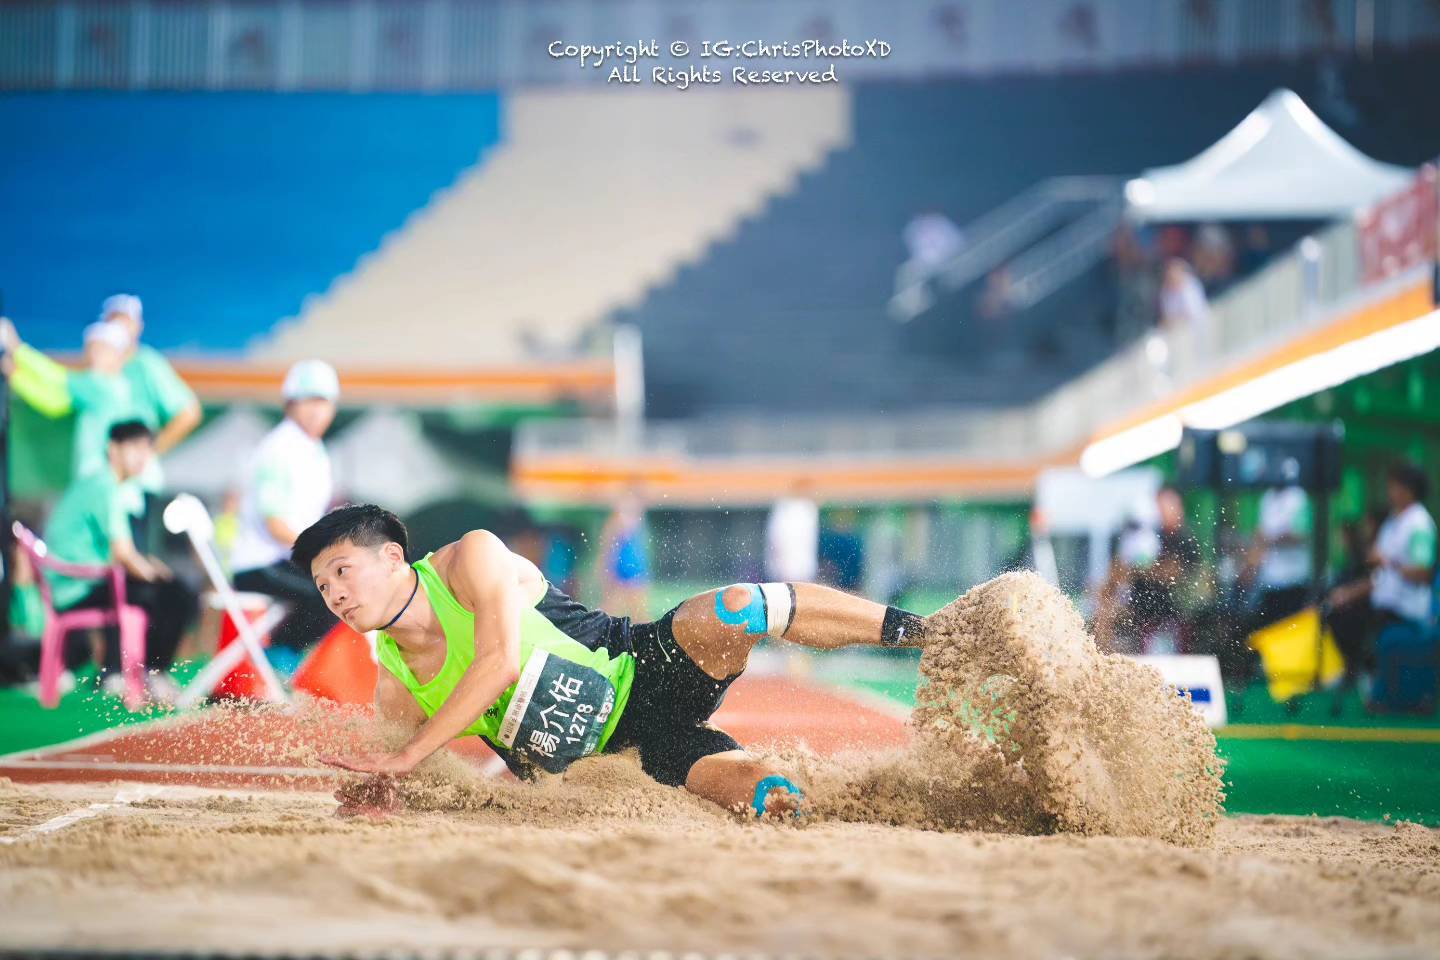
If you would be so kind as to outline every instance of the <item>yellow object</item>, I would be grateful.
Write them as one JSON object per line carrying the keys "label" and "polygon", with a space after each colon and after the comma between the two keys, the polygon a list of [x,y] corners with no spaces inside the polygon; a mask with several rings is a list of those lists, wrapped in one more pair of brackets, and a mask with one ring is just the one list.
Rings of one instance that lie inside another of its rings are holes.
{"label": "yellow object", "polygon": [[1311,607],[1253,633],[1249,637],[1250,646],[1259,652],[1266,672],[1270,696],[1278,703],[1316,689],[1317,655],[1320,661],[1319,686],[1328,686],[1340,678],[1344,669],[1344,662],[1329,628],[1321,635],[1321,621],[1317,607]]}

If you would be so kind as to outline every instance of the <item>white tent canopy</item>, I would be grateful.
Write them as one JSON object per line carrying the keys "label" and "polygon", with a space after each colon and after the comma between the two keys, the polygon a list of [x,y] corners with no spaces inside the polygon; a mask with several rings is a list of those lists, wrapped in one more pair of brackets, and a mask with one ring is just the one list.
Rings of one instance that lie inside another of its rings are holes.
{"label": "white tent canopy", "polygon": [[1235,128],[1198,156],[1178,165],[1152,169],[1127,184],[1126,195],[1132,218],[1148,221],[1330,219],[1347,215],[1405,187],[1414,171],[1373,160],[1357,150],[1322,122],[1294,92],[1281,88],[1270,95]]}
{"label": "white tent canopy", "polygon": [[237,407],[218,417],[163,458],[166,486],[169,490],[189,492],[217,502],[229,490],[239,488],[245,467],[251,455],[272,426],[272,422],[256,410],[246,407]]}
{"label": "white tent canopy", "polygon": [[337,488],[355,502],[379,502],[403,515],[437,500],[464,494],[470,489],[465,475],[425,438],[418,416],[410,412],[383,408],[371,411],[348,427],[330,447]]}

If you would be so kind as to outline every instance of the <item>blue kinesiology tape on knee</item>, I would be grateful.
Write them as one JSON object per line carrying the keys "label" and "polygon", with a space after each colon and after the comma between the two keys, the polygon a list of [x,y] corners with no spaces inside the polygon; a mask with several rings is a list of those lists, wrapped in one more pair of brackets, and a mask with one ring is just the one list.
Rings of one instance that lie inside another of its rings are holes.
{"label": "blue kinesiology tape on knee", "polygon": [[754,800],[752,804],[758,815],[763,815],[766,811],[766,802],[771,791],[778,788],[782,788],[793,795],[803,798],[802,791],[786,777],[778,775],[771,775],[760,780],[756,785]]}
{"label": "blue kinesiology tape on knee", "polygon": [[[757,584],[736,584],[716,592],[715,600],[715,615],[721,622],[730,625],[744,625],[746,634],[764,634],[768,632],[768,624],[764,595]],[[743,587],[749,592],[749,602],[739,610],[732,611],[725,606],[724,597],[725,593],[737,586]]]}

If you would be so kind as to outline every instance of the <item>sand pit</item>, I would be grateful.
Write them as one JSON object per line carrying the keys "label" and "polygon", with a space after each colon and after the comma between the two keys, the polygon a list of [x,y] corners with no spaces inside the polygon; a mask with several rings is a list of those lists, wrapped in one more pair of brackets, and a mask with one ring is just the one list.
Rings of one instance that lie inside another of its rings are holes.
{"label": "sand pit", "polygon": [[[764,951],[802,950],[824,956],[1064,956],[1292,957],[1421,956],[1440,952],[1440,833],[1416,826],[1283,818],[1225,818],[1208,848],[1188,848],[1151,839],[946,833],[862,824],[824,823],[800,829],[735,821],[674,791],[647,784],[626,759],[590,760],[570,784],[539,786],[538,802],[517,817],[519,784],[498,788],[499,801],[463,812],[415,813],[381,824],[336,821],[333,801],[320,794],[220,795],[170,788],[161,796],[115,808],[63,830],[0,847],[0,940],[4,945],[317,951],[548,946],[569,948]],[[0,784],[5,836],[66,810],[113,799],[117,785],[34,788]]]}
{"label": "sand pit", "polygon": [[[632,756],[594,758],[532,785],[486,777],[457,755],[439,755],[401,788],[408,811],[380,823],[337,820],[328,794],[228,793],[162,786],[143,796],[122,785],[19,786],[0,779],[0,943],[7,945],[328,952],[497,947],[776,953],[799,950],[817,956],[1090,956],[1275,957],[1431,955],[1440,949],[1440,834],[1424,827],[1292,818],[1223,818],[1213,738],[1184,701],[1147,669],[1098,653],[1066,600],[1032,575],[1008,575],[975,589],[930,619],[915,737],[908,746],[826,757],[798,747],[768,751],[806,789],[811,812],[799,826],[744,820],[644,777]],[[187,736],[207,743],[218,763],[242,744],[305,770],[316,742],[355,742],[375,735],[356,713],[310,708],[297,735],[282,736],[263,711],[215,712],[191,733],[171,731],[157,760],[185,759]],[[85,816],[55,831],[35,832],[69,813]]]}

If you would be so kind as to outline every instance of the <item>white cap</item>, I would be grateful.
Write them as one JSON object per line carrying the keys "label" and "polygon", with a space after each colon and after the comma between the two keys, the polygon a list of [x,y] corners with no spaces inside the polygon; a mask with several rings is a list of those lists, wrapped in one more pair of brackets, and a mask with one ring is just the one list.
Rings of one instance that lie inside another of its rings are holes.
{"label": "white cap", "polygon": [[124,327],[116,323],[108,321],[100,321],[88,325],[84,331],[84,341],[87,345],[92,342],[100,342],[122,352],[128,349],[131,344],[130,334]]}
{"label": "white cap", "polygon": [[103,302],[100,317],[102,321],[115,314],[122,314],[137,322],[141,322],[143,318],[143,310],[140,298],[130,294],[116,294],[106,298]]}
{"label": "white cap", "polygon": [[282,388],[282,396],[287,401],[309,398],[338,399],[340,388],[338,376],[334,368],[325,361],[313,359],[300,361],[294,364],[287,373]]}

